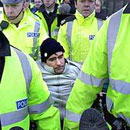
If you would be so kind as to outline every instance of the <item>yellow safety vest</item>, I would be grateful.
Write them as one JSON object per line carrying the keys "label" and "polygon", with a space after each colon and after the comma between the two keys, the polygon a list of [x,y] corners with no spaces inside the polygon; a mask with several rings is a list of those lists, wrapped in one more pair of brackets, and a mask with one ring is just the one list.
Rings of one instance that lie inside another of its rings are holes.
{"label": "yellow safety vest", "polygon": [[35,59],[37,59],[39,54],[38,51],[40,44],[41,46],[42,41],[48,37],[46,32],[44,26],[40,26],[42,25],[40,19],[36,16],[32,14],[29,10],[28,8],[24,13],[24,14],[23,18],[19,24],[19,26],[17,27],[13,24],[10,23],[7,19],[4,13],[2,14],[1,19],[6,21],[10,24],[9,25],[6,30],[5,28],[3,31],[6,36],[10,42],[10,44],[11,44],[24,52],[25,52]]}

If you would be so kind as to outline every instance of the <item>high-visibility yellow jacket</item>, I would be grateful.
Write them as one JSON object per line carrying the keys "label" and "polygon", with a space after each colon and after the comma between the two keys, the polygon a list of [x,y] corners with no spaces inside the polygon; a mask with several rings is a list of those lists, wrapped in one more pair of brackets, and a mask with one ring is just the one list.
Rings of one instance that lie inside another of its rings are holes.
{"label": "high-visibility yellow jacket", "polygon": [[[57,26],[58,24],[57,13],[58,15],[58,6],[56,3],[55,8],[53,14],[51,16],[48,14],[47,13],[45,10],[45,8],[43,4],[41,8],[40,9],[42,10],[37,11],[36,14],[40,17],[43,24],[45,28],[45,29],[49,36],[55,39],[57,39],[58,31],[59,31],[59,27]],[[46,19],[50,20],[49,21],[49,23],[47,23],[48,21]]]}
{"label": "high-visibility yellow jacket", "polygon": [[85,18],[77,11],[76,12],[75,16],[76,18],[77,19],[73,19],[75,20],[66,23],[62,26],[60,28],[58,35],[58,40],[64,48],[65,49],[65,53],[64,54],[66,58],[68,58],[73,61],[78,62],[83,62],[87,56],[88,54],[91,43],[102,24],[102,23],[103,22],[95,17],[95,12],[92,13],[89,17]]}
{"label": "high-visibility yellow jacket", "polygon": [[56,2],[58,5],[62,4],[64,0],[56,0]]}
{"label": "high-visibility yellow jacket", "polygon": [[4,13],[2,14],[0,14],[0,21],[4,20],[8,22],[9,24],[9,25],[6,30],[5,28],[3,31],[6,36],[10,42],[10,44],[11,44],[24,52],[25,52],[30,55],[35,59],[37,59],[38,55],[38,49],[41,44],[43,40],[47,38],[47,34],[44,27],[41,23],[40,19],[36,16],[35,16],[27,9],[24,13],[23,19],[20,22],[18,27],[16,27],[16,25],[10,23],[7,19]]}
{"label": "high-visibility yellow jacket", "polygon": [[25,130],[29,130],[30,120],[35,121],[36,121],[37,125],[37,130],[60,130],[60,117],[59,112],[57,108],[53,107],[49,91],[44,81],[43,81],[41,73],[36,64],[30,57],[19,51],[13,48],[11,48],[11,56],[6,56],[5,58],[4,73],[3,71],[2,79],[0,85],[0,104],[1,102],[0,113],[1,117],[0,119],[2,127],[2,130],[8,130],[12,128],[13,127],[20,127],[24,129]]}
{"label": "high-visibility yellow jacket", "polygon": [[70,95],[67,104],[67,108],[65,122],[65,126],[64,126],[67,130],[71,129],[72,130],[78,130],[78,124],[82,113],[85,109],[90,108],[96,98],[96,94],[100,92],[102,88],[104,80],[108,78],[109,78],[109,84],[107,92],[107,107],[108,111],[114,115],[116,117],[123,118],[130,126],[130,70],[130,64],[129,66],[130,60],[130,42],[129,38],[130,34],[130,3],[128,6],[122,9],[107,20],[97,35],[94,41],[90,50],[90,52],[87,59],[84,63],[82,69]]}

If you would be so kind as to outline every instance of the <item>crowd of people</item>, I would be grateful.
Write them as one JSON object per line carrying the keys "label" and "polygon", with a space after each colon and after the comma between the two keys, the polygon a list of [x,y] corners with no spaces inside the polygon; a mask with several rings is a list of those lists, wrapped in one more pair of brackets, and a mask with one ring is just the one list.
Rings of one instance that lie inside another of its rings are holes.
{"label": "crowd of people", "polygon": [[130,1],[122,8],[117,12],[108,17],[103,14],[102,10],[103,0],[35,0],[32,2],[29,0],[1,0],[0,15],[0,98],[1,105],[0,110],[0,129],[3,130],[110,130],[130,130],[130,87],[130,77],[129,64],[130,60],[129,56],[130,28]]}

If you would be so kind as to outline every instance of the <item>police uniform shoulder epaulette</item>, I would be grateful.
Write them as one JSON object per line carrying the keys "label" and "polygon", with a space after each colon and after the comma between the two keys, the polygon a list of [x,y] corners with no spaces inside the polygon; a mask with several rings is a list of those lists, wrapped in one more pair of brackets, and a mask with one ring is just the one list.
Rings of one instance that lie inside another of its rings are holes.
{"label": "police uniform shoulder epaulette", "polygon": [[41,17],[35,13],[34,15],[33,13],[34,18],[37,20],[38,20],[40,19],[41,21]]}
{"label": "police uniform shoulder epaulette", "polygon": [[72,15],[68,17],[67,17],[63,20],[61,21],[61,25],[63,25],[68,22],[72,21],[77,18],[74,16],[76,15]]}

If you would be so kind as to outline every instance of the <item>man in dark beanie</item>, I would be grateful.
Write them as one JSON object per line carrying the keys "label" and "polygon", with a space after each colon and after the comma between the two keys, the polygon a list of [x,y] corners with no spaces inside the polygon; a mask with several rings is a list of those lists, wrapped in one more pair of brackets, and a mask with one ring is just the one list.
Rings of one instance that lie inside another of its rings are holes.
{"label": "man in dark beanie", "polygon": [[55,72],[58,73],[58,74],[63,72],[64,70],[65,59],[63,57],[64,50],[62,46],[55,40],[50,38],[48,38],[48,39],[44,41],[40,48],[41,56],[41,61],[47,63],[48,65],[53,67]]}
{"label": "man in dark beanie", "polygon": [[54,106],[55,106],[60,109],[61,115],[61,123],[63,123],[63,121],[65,114],[65,110],[66,102],[67,100],[74,83],[75,80],[80,70],[80,65],[71,61],[65,59],[64,56],[64,50],[60,43],[55,40],[51,38],[49,38],[44,41],[43,42],[40,48],[41,56],[41,62],[39,61],[37,62],[39,67],[41,71],[43,76],[43,80],[45,80],[48,86],[50,92],[52,95],[53,100],[54,98]]}

